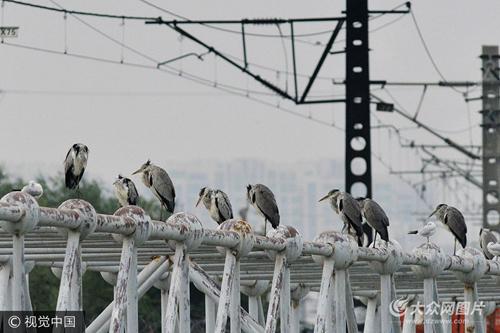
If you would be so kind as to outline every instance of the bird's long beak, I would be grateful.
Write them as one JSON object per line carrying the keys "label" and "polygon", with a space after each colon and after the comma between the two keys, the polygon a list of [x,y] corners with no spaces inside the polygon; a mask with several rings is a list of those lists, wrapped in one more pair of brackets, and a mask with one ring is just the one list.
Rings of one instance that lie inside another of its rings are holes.
{"label": "bird's long beak", "polygon": [[436,213],[438,209],[435,209],[428,217],[427,219],[429,219]]}
{"label": "bird's long beak", "polygon": [[202,197],[201,195],[197,201],[196,205],[194,206],[197,207],[198,206],[202,199]]}
{"label": "bird's long beak", "polygon": [[329,198],[329,195],[328,194],[326,195],[320,199],[319,200],[318,202],[324,201],[325,199]]}
{"label": "bird's long beak", "polygon": [[131,174],[134,175],[141,172],[143,170],[141,168],[136,171]]}

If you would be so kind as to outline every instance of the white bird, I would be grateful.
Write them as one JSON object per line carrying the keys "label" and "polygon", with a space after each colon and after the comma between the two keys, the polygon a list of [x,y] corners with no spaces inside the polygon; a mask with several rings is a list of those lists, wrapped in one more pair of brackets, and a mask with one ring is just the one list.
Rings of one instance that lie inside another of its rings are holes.
{"label": "white bird", "polygon": [[43,190],[42,185],[32,180],[27,184],[27,185],[23,187],[21,191],[30,195],[36,199],[39,199],[43,194]]}
{"label": "white bird", "polygon": [[497,243],[489,242],[487,246],[488,251],[493,255],[493,256],[498,257],[500,256],[500,243]]}
{"label": "white bird", "polygon": [[411,231],[407,234],[418,234],[419,236],[427,238],[427,244],[429,244],[429,238],[435,234],[437,228],[435,223],[431,221],[428,221],[421,229],[417,230]]}
{"label": "white bird", "polygon": [[114,187],[114,191],[117,198],[121,206],[124,207],[130,205],[136,205],[138,200],[138,193],[135,185],[132,180],[128,178],[118,174],[117,180],[113,183]]}
{"label": "white bird", "polygon": [[88,147],[83,144],[75,143],[70,149],[67,154],[64,162],[65,176],[65,184],[68,189],[77,189],[84,172],[87,165],[88,155]]}
{"label": "white bird", "polygon": [[228,197],[226,193],[221,190],[217,189],[211,189],[207,187],[203,187],[199,193],[199,198],[196,204],[197,207],[201,201],[204,205],[208,211],[210,216],[213,220],[219,224],[225,221],[233,218],[233,213],[231,204]]}

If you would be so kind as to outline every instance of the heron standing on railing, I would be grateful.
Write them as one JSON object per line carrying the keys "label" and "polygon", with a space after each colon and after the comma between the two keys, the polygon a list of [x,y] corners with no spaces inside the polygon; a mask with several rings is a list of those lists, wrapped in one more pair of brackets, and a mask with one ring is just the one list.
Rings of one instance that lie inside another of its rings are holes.
{"label": "heron standing on railing", "polygon": [[226,193],[221,190],[217,189],[211,189],[207,187],[203,187],[200,191],[198,200],[196,204],[196,208],[201,201],[205,207],[208,211],[210,216],[213,220],[219,224],[225,221],[233,218],[233,213],[231,204],[229,199]]}
{"label": "heron standing on railing", "polygon": [[162,208],[165,208],[167,215],[173,214],[175,206],[175,191],[174,186],[167,172],[163,169],[153,164],[149,160],[141,166],[137,171],[133,172],[133,174],[141,174],[141,178],[143,182],[159,200],[161,205],[160,212],[160,218],[162,221]]}
{"label": "heron standing on railing", "polygon": [[64,162],[65,176],[65,186],[69,189],[78,189],[78,187],[87,165],[88,155],[89,150],[87,146],[80,143],[75,143],[70,149],[67,154]]}
{"label": "heron standing on railing", "polygon": [[138,193],[135,185],[132,180],[128,178],[118,174],[118,177],[114,183],[113,182],[115,195],[116,196],[121,206],[124,207],[130,205],[137,205],[138,197]]}
{"label": "heron standing on railing", "polygon": [[429,216],[429,218],[435,215],[440,222],[445,226],[445,228],[453,234],[455,238],[454,245],[454,255],[456,255],[456,245],[457,239],[463,248],[465,248],[467,243],[466,232],[467,234],[467,228],[463,214],[456,208],[445,204],[439,204],[433,212]]}
{"label": "heron standing on railing", "polygon": [[371,199],[367,198],[358,198],[357,200],[360,205],[362,215],[368,224],[375,232],[373,243],[373,248],[375,245],[377,234],[379,234],[382,239],[387,242],[389,241],[388,230],[389,220],[386,214],[382,208],[378,203]]}
{"label": "heron standing on railing", "polygon": [[275,229],[279,226],[280,220],[279,210],[273,193],[268,187],[262,184],[257,184],[253,185],[247,185],[247,198],[249,202],[256,210],[260,215],[264,217],[265,225],[264,233],[267,235],[267,221],[269,221],[274,229]]}
{"label": "heron standing on railing", "polygon": [[320,202],[328,199],[330,204],[333,209],[341,218],[344,223],[343,232],[347,229],[348,233],[350,234],[352,229],[357,238],[359,247],[363,245],[363,236],[362,217],[361,208],[359,204],[349,193],[343,192],[337,189],[334,189],[318,201]]}

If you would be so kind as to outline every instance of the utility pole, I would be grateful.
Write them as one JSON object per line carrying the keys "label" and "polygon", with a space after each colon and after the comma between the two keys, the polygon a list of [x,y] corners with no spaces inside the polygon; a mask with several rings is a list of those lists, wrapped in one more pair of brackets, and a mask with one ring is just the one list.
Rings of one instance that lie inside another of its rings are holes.
{"label": "utility pole", "polygon": [[[346,111],[345,174],[346,191],[363,197],[372,197],[371,152],[370,123],[370,93],[368,27],[368,0],[346,0]],[[353,173],[352,162],[356,160],[366,163],[365,172],[360,174]],[[353,193],[353,186],[357,187]],[[357,142],[362,146],[356,146]]]}
{"label": "utility pole", "polygon": [[483,226],[500,232],[500,212],[499,191],[500,171],[499,167],[500,157],[500,119],[500,90],[499,51],[498,46],[483,46],[481,58],[482,60],[482,107],[483,157]]}

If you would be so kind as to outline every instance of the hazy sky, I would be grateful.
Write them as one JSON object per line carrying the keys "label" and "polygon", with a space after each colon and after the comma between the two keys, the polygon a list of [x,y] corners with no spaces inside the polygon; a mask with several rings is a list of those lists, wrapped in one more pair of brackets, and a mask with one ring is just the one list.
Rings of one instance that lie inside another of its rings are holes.
{"label": "hazy sky", "polygon": [[[213,82],[206,86],[161,71],[38,52],[3,44],[0,48],[0,161],[13,173],[31,174],[60,170],[67,150],[73,142],[83,142],[90,147],[89,175],[106,178],[113,177],[119,172],[130,173],[149,157],[168,168],[168,161],[182,161],[204,158],[228,160],[238,157],[249,157],[275,161],[289,161],[326,158],[344,158],[344,132],[213,88]],[[190,52],[205,52],[188,40],[180,40],[178,35],[166,27],[126,21],[123,27],[120,20],[81,17],[86,23],[147,56],[141,56],[111,41],[70,15],[65,22],[62,14],[41,11],[5,3],[2,24],[20,26],[19,38],[5,41],[41,48],[120,61],[142,64],[155,67],[156,63]],[[482,44],[498,44],[500,1],[414,1],[414,12],[434,58],[448,80],[480,80],[480,52]],[[424,52],[411,17],[407,15],[400,20],[371,34],[371,78],[392,81],[440,81]],[[184,1],[154,2],[191,19],[219,19],[338,16],[344,8],[344,1]],[[344,126],[344,104],[297,107],[274,96],[268,96],[269,91],[247,78],[237,70],[208,54],[203,62],[192,57],[170,64],[174,68],[203,77],[210,81],[251,90],[250,96],[313,118]],[[472,137],[474,144],[480,144],[479,103],[471,103],[469,114],[461,96],[449,89],[429,88],[419,118],[437,128],[453,132],[446,135],[464,144],[470,143],[469,131],[461,131],[473,124]],[[268,71],[249,66],[270,80],[292,90],[292,80],[282,72],[291,69],[289,39],[283,45],[279,38],[249,37],[247,41],[249,62],[278,69]],[[139,1],[61,1],[57,3],[69,9],[119,14],[172,17]],[[374,150],[388,163],[399,163],[395,168],[410,169],[419,167],[414,152],[399,149],[390,133],[376,129],[372,134]],[[242,58],[241,36],[204,27],[187,28],[224,52]],[[343,55],[329,57],[311,94],[317,96],[342,94],[343,88],[331,84],[330,77],[343,78]],[[297,45],[298,71],[309,75],[322,51],[315,43],[324,43],[330,36],[301,37]],[[418,88],[391,88],[390,92],[411,112],[415,110],[420,92]],[[439,142],[420,129],[403,132],[421,143]],[[397,115],[377,113],[383,122],[405,127],[412,125]],[[329,24],[296,26],[296,33],[308,33],[332,29]],[[276,26],[247,27],[247,31],[275,35],[280,34]],[[370,1],[371,9],[389,9],[401,3],[397,1]],[[369,22],[372,29],[385,25],[398,17],[387,15]],[[374,160],[374,175],[388,172]],[[40,5],[57,6],[53,2],[39,0]],[[344,48],[341,42],[333,46],[336,50]],[[384,90],[373,92],[387,98]],[[282,26],[282,34],[288,34],[288,27]],[[306,81],[302,78],[299,83],[302,90]],[[470,94],[480,96],[480,89]],[[228,29],[239,30],[239,25]]]}

